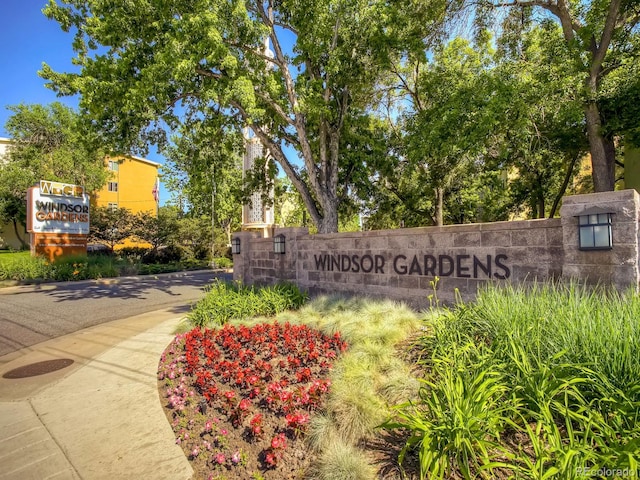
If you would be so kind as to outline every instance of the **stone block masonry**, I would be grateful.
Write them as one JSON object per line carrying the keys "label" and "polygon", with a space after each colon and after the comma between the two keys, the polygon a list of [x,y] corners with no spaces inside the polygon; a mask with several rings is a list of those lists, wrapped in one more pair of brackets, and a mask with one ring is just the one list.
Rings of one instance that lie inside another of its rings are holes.
{"label": "stone block masonry", "polygon": [[[549,279],[574,278],[590,283],[610,284],[621,290],[638,287],[639,272],[638,263],[640,232],[637,225],[640,214],[640,198],[635,190],[620,191],[564,197],[561,218],[374,231],[310,235],[305,228],[276,228],[273,234],[285,236],[285,254],[275,253],[273,238],[259,238],[256,232],[242,232],[235,234],[241,244],[240,254],[234,254],[234,279],[249,284],[272,284],[284,281],[292,282],[312,294],[329,293],[344,293],[401,300],[418,307],[428,307],[435,288],[438,299],[446,303],[473,300],[479,287],[488,282],[530,282]],[[599,251],[581,251],[578,247],[578,214],[594,206],[610,210],[613,215],[613,249]]]}

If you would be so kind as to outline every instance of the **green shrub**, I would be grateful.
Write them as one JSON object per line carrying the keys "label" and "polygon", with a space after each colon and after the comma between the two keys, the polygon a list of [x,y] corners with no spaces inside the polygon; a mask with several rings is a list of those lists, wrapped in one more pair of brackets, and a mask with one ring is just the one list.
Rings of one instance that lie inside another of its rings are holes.
{"label": "green shrub", "polygon": [[507,388],[504,381],[504,375],[488,354],[481,354],[475,344],[467,344],[446,356],[436,356],[433,361],[429,379],[423,379],[417,400],[398,406],[396,418],[384,424],[385,428],[391,429],[402,428],[409,432],[409,437],[398,459],[401,465],[407,452],[418,451],[421,478],[448,478],[459,473],[466,479],[475,478],[478,473],[502,464],[497,461],[506,451],[500,445],[499,440],[509,424],[509,419],[512,408],[506,397]]}
{"label": "green shrub", "polygon": [[145,264],[167,264],[180,262],[185,255],[184,249],[177,245],[168,245],[168,246],[154,250],[148,250],[142,258],[142,262]]}
{"label": "green shrub", "polygon": [[0,264],[0,280],[9,280],[22,281],[36,279],[45,279],[49,278],[50,266],[43,258],[37,257],[32,257],[28,255],[12,255],[12,258],[3,260]]}
{"label": "green shrub", "polygon": [[226,257],[216,257],[214,258],[213,259],[213,264],[218,268],[228,269],[233,267],[233,261],[230,259]]}
{"label": "green shrub", "polygon": [[305,302],[307,297],[293,284],[284,284],[267,287],[258,288],[242,286],[238,283],[232,283],[216,281],[208,289],[205,297],[196,304],[188,316],[188,320],[193,326],[202,327],[211,327],[220,326],[232,319],[244,319],[255,316],[271,316],[289,309],[297,309]]}
{"label": "green shrub", "polygon": [[136,262],[140,262],[144,256],[148,254],[152,249],[145,247],[125,247],[117,250],[117,255],[122,259],[131,261]]}
{"label": "green shrub", "polygon": [[[640,374],[640,298],[633,291],[623,295],[607,288],[589,289],[574,283],[562,284],[547,283],[525,286],[489,286],[480,292],[475,303],[461,306],[434,318],[432,332],[422,338],[423,358],[428,374],[418,402],[400,407],[394,426],[404,425],[411,433],[404,455],[418,448],[421,464],[421,476],[439,477],[455,470],[465,476],[486,473],[492,468],[503,468],[520,478],[574,478],[578,468],[636,468],[640,459],[640,387],[636,384]],[[494,442],[501,430],[489,430],[477,436],[453,417],[472,418],[490,425],[485,413],[471,407],[478,402],[489,402],[483,409],[491,412],[502,428],[527,439],[526,444],[507,453],[502,443],[495,451],[502,452],[501,462],[495,462],[485,453],[492,451],[479,438]],[[486,388],[495,392],[487,400],[481,392]],[[474,414],[470,417],[464,414],[466,408]]]}
{"label": "green shrub", "polygon": [[[206,262],[194,259],[187,259],[177,262],[143,264],[135,258],[146,249],[132,248],[122,250],[117,257],[110,252],[104,253],[62,257],[51,263],[40,257],[31,257],[29,252],[22,252],[18,254],[8,253],[0,255],[0,280],[10,280],[26,282],[35,281],[68,281],[107,278],[129,275],[140,275],[165,273],[207,267]],[[157,256],[156,260],[163,259]],[[174,254],[168,254],[168,258]]]}

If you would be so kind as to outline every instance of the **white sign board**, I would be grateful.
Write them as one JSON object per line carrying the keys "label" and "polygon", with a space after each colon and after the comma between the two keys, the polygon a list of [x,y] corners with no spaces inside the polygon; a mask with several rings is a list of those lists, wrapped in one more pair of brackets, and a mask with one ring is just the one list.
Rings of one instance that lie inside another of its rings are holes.
{"label": "white sign board", "polygon": [[[54,233],[89,234],[90,217],[89,210],[90,203],[89,196],[81,192],[85,191],[82,187],[59,184],[76,188],[55,189],[33,187],[28,190],[28,208],[29,212],[27,230],[36,233]],[[41,182],[41,187],[43,183],[50,184],[55,182]]]}

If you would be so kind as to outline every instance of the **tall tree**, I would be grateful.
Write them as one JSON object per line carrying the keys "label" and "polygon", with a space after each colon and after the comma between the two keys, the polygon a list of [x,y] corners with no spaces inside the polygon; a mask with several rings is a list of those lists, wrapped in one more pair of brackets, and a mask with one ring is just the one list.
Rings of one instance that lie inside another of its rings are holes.
{"label": "tall tree", "polygon": [[482,10],[478,18],[486,20],[488,11],[506,7],[515,9],[505,23],[507,33],[512,34],[523,26],[536,9],[542,9],[548,15],[555,17],[561,26],[566,46],[573,62],[568,68],[576,67],[582,72],[583,82],[581,90],[585,120],[591,155],[594,187],[596,192],[613,190],[615,181],[615,150],[614,137],[607,124],[610,120],[602,114],[600,100],[603,82],[607,75],[619,68],[626,68],[636,63],[640,52],[637,27],[640,21],[640,3],[634,0],[484,0],[473,4],[480,5]]}
{"label": "tall tree", "polygon": [[[50,0],[44,14],[58,21],[64,30],[76,29],[74,47],[81,73],[57,73],[45,64],[41,73],[60,94],[81,93],[81,107],[97,127],[123,150],[146,147],[148,141],[162,144],[166,139],[163,127],[175,128],[186,119],[214,114],[224,115],[228,125],[250,126],[294,185],[319,232],[336,232],[338,227],[338,207],[342,197],[339,179],[342,165],[341,138],[351,118],[370,103],[372,88],[392,57],[400,55],[407,41],[420,43],[425,34],[416,26],[432,25],[442,12],[445,0],[394,2],[382,0],[319,0],[311,3],[294,0],[160,0],[152,2],[105,2],[101,0]],[[287,145],[294,147],[296,155],[288,154]]]}
{"label": "tall tree", "polygon": [[541,26],[535,25],[528,31],[511,39],[504,39],[499,45],[497,59],[498,64],[494,71],[495,84],[499,89],[502,108],[494,109],[494,114],[499,123],[496,158],[504,167],[512,170],[509,186],[515,211],[526,211],[534,218],[543,218],[556,215],[561,200],[573,176],[580,159],[589,151],[580,96],[575,89],[582,79],[579,73],[566,66],[572,61],[563,46],[562,33],[559,27],[551,22],[544,22]]}
{"label": "tall tree", "polygon": [[181,202],[185,201],[189,206],[189,216],[207,216],[214,231],[219,228],[224,232],[227,239],[226,244],[230,244],[232,230],[238,226],[241,217],[242,183],[241,156],[243,149],[242,138],[238,131],[226,129],[216,121],[219,117],[189,122],[181,127],[179,134],[174,137],[172,144],[166,151],[167,161],[163,168],[163,179],[168,188],[173,191]]}
{"label": "tall tree", "polygon": [[[559,27],[550,21],[540,26],[534,25],[525,33],[511,37],[502,36],[496,44],[485,34],[477,45],[458,37],[435,51],[429,58],[418,57],[393,69],[395,80],[390,91],[403,96],[405,110],[397,117],[400,121],[396,134],[396,154],[378,166],[378,185],[389,193],[376,192],[376,203],[392,210],[396,219],[404,218],[404,225],[431,223],[436,224],[505,219],[508,212],[543,217],[555,214],[560,199],[571,179],[577,162],[588,150],[580,99],[574,88],[580,81],[579,76],[565,65],[570,61],[564,48]],[[378,222],[384,217],[377,213],[369,218]]]}
{"label": "tall tree", "polygon": [[20,241],[17,225],[25,223],[26,211],[24,207],[27,189],[42,179],[84,185],[88,191],[94,191],[102,187],[107,180],[108,173],[104,167],[104,151],[100,148],[99,139],[84,129],[76,112],[57,101],[48,106],[35,104],[31,105],[22,104],[8,107],[13,113],[6,122],[5,129],[13,141],[4,158],[4,163],[0,171],[0,216],[4,221],[12,222]]}
{"label": "tall tree", "polygon": [[446,198],[451,191],[458,190],[484,154],[495,123],[491,105],[493,99],[488,69],[491,58],[491,50],[488,37],[482,47],[476,49],[466,40],[457,37],[448,44],[437,49],[429,59],[424,55],[419,55],[394,67],[392,91],[404,99],[405,111],[398,116],[399,120],[396,161],[388,169],[389,161],[380,170],[386,180],[385,185],[425,222],[444,225]]}

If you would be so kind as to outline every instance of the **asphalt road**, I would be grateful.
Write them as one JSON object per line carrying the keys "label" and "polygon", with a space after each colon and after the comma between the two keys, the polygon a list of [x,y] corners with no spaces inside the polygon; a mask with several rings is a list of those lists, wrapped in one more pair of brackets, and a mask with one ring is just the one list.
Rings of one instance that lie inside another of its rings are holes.
{"label": "asphalt road", "polygon": [[78,282],[49,283],[38,285],[0,288],[0,357],[23,348],[95,325],[161,309],[174,308],[176,315],[186,314],[192,304],[204,296],[204,288],[216,278],[231,279],[231,274],[210,271],[180,272],[180,273]]}

